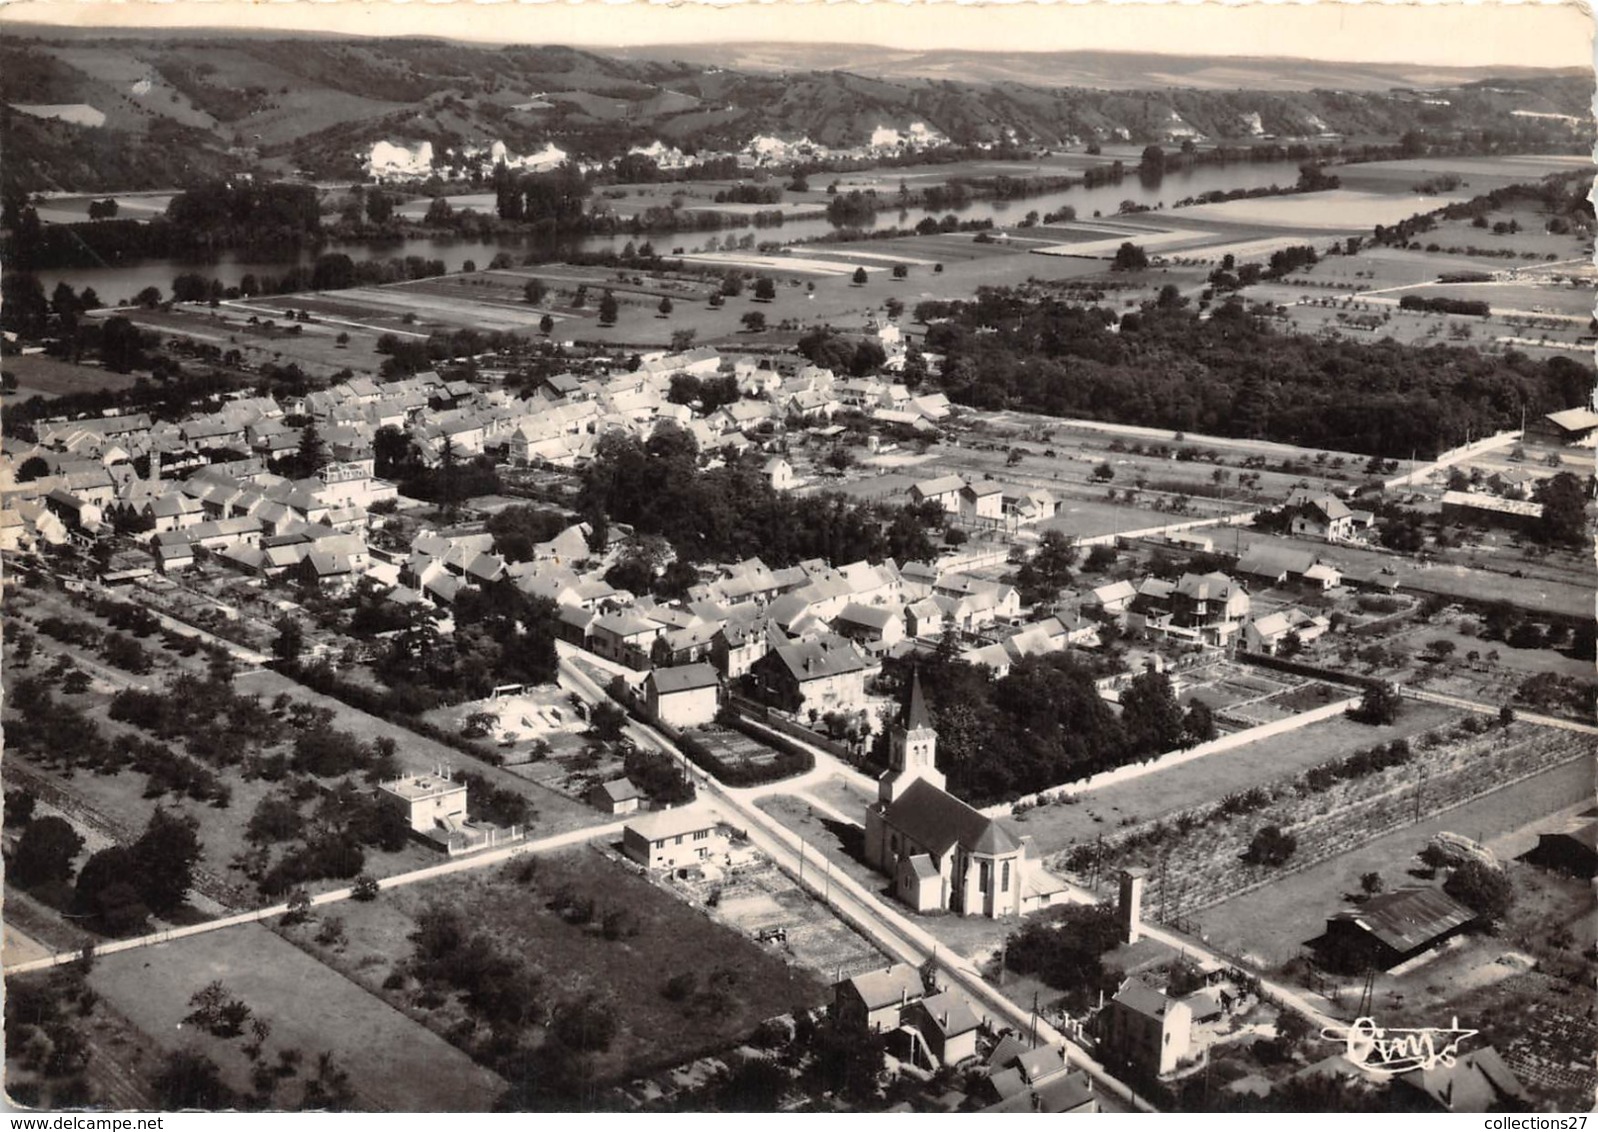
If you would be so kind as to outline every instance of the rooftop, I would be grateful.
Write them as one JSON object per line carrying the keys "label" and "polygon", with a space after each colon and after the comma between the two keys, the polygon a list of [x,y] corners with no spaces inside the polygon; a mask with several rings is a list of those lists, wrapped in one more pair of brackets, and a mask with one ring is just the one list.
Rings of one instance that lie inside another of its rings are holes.
{"label": "rooftop", "polygon": [[648,677],[659,695],[665,695],[700,689],[717,687],[719,683],[719,674],[713,666],[707,663],[696,663],[682,666],[654,669]]}
{"label": "rooftop", "polygon": [[920,1006],[937,1029],[946,1037],[967,1033],[981,1025],[981,1019],[964,996],[951,990],[921,1000]]}
{"label": "rooftop", "polygon": [[1135,976],[1123,982],[1113,1001],[1137,1013],[1154,1018],[1162,1018],[1174,1001],[1160,991],[1154,989]]}
{"label": "rooftop", "polygon": [[465,793],[467,789],[466,785],[438,775],[414,775],[389,782],[382,783],[380,788],[389,793],[410,801],[446,795],[457,792]]}
{"label": "rooftop", "polygon": [[847,980],[869,1011],[896,1003],[920,1000],[925,994],[921,977],[916,967],[901,963],[889,967],[864,973]]}
{"label": "rooftop", "polygon": [[885,816],[886,822],[914,842],[929,849],[934,856],[940,857],[955,843],[972,852],[987,855],[998,855],[1019,852],[1020,841],[996,819],[991,819],[945,791],[922,779],[917,779],[890,805]]}
{"label": "rooftop", "polygon": [[1430,888],[1410,888],[1373,896],[1358,908],[1339,912],[1332,919],[1353,923],[1398,952],[1407,953],[1475,919],[1475,913],[1438,889]]}
{"label": "rooftop", "polygon": [[656,812],[628,823],[626,829],[650,841],[661,840],[716,827],[717,821],[714,817],[693,808],[683,809],[679,808]]}

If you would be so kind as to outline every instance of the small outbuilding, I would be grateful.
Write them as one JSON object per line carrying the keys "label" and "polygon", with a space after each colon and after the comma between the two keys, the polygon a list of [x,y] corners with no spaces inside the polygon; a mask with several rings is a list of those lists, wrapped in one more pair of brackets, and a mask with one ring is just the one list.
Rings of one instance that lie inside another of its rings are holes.
{"label": "small outbuilding", "polygon": [[1328,953],[1352,965],[1388,970],[1421,955],[1469,929],[1477,921],[1476,913],[1436,888],[1409,888],[1373,896],[1360,907],[1339,912],[1328,919],[1323,944]]}
{"label": "small outbuilding", "polygon": [[1573,823],[1563,830],[1539,835],[1538,844],[1525,858],[1529,863],[1591,881],[1598,873],[1598,818],[1586,818]]}
{"label": "small outbuilding", "polygon": [[607,814],[620,815],[636,812],[640,807],[644,795],[627,777],[614,780],[596,784],[588,791],[587,798],[589,804]]}

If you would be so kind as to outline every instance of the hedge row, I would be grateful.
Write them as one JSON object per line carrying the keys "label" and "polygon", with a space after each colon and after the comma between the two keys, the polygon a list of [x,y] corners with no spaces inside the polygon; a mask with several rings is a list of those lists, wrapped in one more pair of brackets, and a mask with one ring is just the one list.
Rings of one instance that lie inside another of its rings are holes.
{"label": "hedge row", "polygon": [[777,734],[758,733],[733,713],[723,713],[719,721],[775,750],[779,756],[770,763],[757,764],[747,759],[729,763],[707,747],[697,736],[690,732],[681,732],[676,741],[690,759],[725,785],[736,787],[755,786],[805,773],[814,768],[814,756]]}
{"label": "hedge row", "polygon": [[1352,685],[1362,688],[1368,688],[1386,683],[1379,679],[1269,655],[1239,651],[1235,659],[1247,664],[1344,685]]}

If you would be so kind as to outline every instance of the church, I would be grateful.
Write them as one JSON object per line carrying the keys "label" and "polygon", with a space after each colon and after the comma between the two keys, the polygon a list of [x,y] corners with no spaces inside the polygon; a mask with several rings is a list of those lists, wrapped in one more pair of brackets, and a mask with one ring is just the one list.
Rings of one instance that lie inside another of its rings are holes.
{"label": "church", "polygon": [[990,818],[947,792],[945,776],[936,768],[936,738],[917,672],[913,676],[904,716],[890,733],[889,768],[878,781],[879,799],[866,813],[865,856],[874,869],[892,878],[895,896],[917,912],[945,911],[994,918],[1025,913],[1047,905],[1064,896],[1064,886],[1028,859],[1029,839],[1021,837],[1006,823]]}

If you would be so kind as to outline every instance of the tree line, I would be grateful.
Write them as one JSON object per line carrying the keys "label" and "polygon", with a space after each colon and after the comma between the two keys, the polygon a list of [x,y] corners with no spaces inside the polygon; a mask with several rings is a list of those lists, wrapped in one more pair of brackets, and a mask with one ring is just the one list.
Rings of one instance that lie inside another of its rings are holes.
{"label": "tree line", "polygon": [[697,444],[691,435],[674,424],[662,424],[647,441],[613,431],[601,439],[594,459],[585,471],[577,508],[601,538],[610,521],[629,524],[640,534],[661,536],[670,543],[678,559],[689,563],[737,561],[756,555],[772,567],[784,567],[814,557],[841,564],[862,559],[928,560],[933,554],[922,516],[910,508],[859,503],[835,492],[798,497],[772,489],[755,459],[734,461],[713,470],[700,470]]}
{"label": "tree line", "polygon": [[1591,368],[1564,356],[1538,361],[1516,351],[1489,357],[1468,346],[1426,346],[1332,340],[1281,331],[1233,297],[1203,318],[1173,293],[1119,319],[1111,309],[1075,305],[1025,290],[982,289],[974,301],[941,305],[924,313],[946,319],[928,328],[927,349],[946,355],[941,382],[950,399],[979,409],[1016,409],[1186,431],[1196,431],[1380,455],[1439,452],[1475,435],[1519,426],[1522,411],[1534,416],[1586,402],[1594,378]]}
{"label": "tree line", "polygon": [[101,266],[145,258],[206,257],[231,247],[279,255],[284,248],[316,242],[322,234],[316,188],[309,185],[215,181],[199,185],[173,197],[165,215],[148,220],[104,219],[78,223],[43,225],[33,208],[8,195],[4,227],[11,233],[3,248],[8,268],[27,270]]}
{"label": "tree line", "polygon": [[[1213,723],[1207,712],[1182,712],[1165,674],[1149,672],[1133,677],[1122,693],[1119,718],[1100,696],[1095,682],[1102,668],[1071,652],[1026,658],[999,679],[989,669],[960,661],[947,646],[930,656],[884,660],[883,679],[903,684],[909,681],[912,664],[918,671],[938,735],[938,762],[952,793],[977,806],[1025,795],[1215,737]],[[879,736],[876,757],[886,763],[886,733]]]}

